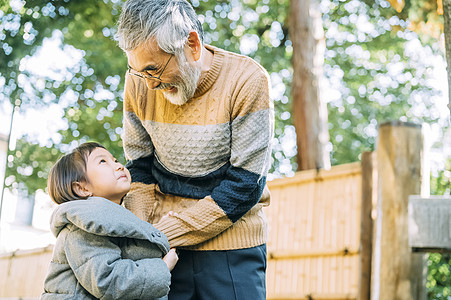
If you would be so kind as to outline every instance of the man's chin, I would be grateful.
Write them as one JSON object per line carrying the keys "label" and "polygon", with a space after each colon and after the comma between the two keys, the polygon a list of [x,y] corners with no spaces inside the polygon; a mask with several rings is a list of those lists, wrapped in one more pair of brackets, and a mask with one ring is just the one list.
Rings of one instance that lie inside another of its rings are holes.
{"label": "man's chin", "polygon": [[185,104],[190,99],[187,97],[182,97],[181,93],[175,88],[174,89],[173,87],[174,91],[167,90],[163,91],[163,93],[166,99],[170,101],[171,103],[175,105],[180,105],[178,106]]}

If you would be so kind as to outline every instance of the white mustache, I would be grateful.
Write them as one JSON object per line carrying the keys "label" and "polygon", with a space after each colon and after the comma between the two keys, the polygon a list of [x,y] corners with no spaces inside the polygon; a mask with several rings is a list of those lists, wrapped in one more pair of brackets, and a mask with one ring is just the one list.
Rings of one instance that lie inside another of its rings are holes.
{"label": "white mustache", "polygon": [[173,87],[174,85],[167,83],[160,83],[157,87],[153,88],[156,90],[167,89],[165,88]]}

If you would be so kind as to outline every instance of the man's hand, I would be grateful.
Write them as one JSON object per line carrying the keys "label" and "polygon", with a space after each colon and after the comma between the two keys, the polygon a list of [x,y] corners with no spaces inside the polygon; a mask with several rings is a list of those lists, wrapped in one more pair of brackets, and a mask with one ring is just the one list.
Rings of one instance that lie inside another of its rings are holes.
{"label": "man's hand", "polygon": [[177,213],[173,211],[169,211],[167,214],[162,217],[160,221],[163,220],[168,217],[172,216],[176,216],[178,215]]}

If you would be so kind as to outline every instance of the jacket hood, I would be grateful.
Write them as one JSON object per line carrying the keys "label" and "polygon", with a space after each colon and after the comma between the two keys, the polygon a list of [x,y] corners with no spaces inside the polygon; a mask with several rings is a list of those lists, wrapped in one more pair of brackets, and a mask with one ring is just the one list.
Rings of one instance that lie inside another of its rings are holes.
{"label": "jacket hood", "polygon": [[98,235],[113,237],[124,237],[147,240],[158,245],[164,253],[168,252],[170,247],[166,236],[150,224],[140,219],[130,211],[120,205],[101,197],[90,197],[85,200],[76,200],[59,204],[52,214],[50,221],[50,229],[56,238],[64,227],[71,224],[87,232]]}

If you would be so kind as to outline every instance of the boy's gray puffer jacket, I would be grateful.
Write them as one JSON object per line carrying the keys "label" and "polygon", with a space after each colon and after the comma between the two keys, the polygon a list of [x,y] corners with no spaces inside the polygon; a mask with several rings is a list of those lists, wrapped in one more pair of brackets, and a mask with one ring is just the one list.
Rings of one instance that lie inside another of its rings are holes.
{"label": "boy's gray puffer jacket", "polygon": [[52,214],[51,221],[51,231],[57,238],[53,252],[53,256],[44,285],[44,292],[41,296],[41,300],[54,299],[157,299],[162,297],[166,300],[169,289],[171,276],[168,268],[162,258],[169,250],[169,244],[165,235],[148,223],[141,220],[125,208],[108,200],[98,197],[91,197],[86,200],[79,200],[67,202],[59,205]]}

